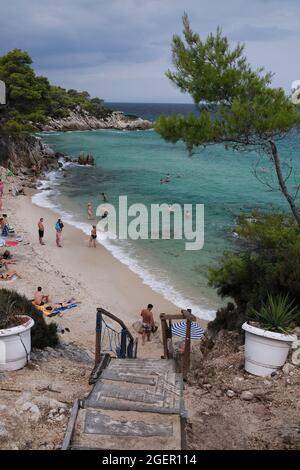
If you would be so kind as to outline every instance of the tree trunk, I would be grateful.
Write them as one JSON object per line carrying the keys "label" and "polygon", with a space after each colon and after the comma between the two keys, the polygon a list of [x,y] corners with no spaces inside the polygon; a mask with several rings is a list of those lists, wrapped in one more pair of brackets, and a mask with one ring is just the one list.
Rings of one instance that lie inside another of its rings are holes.
{"label": "tree trunk", "polygon": [[282,173],[281,165],[278,153],[277,148],[273,141],[269,141],[271,148],[272,156],[275,167],[276,172],[280,188],[281,191],[285,197],[290,207],[296,221],[300,229],[300,212],[296,204],[294,199],[290,194],[287,187],[283,176]]}

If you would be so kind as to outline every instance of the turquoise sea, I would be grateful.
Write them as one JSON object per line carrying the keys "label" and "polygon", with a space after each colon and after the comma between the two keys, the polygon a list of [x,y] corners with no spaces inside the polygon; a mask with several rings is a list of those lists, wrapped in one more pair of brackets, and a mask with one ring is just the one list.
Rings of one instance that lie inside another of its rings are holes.
{"label": "turquoise sea", "polygon": [[[105,241],[105,246],[119,259],[140,275],[144,281],[181,307],[191,307],[194,313],[205,319],[212,318],[216,309],[221,303],[214,290],[207,286],[207,274],[208,266],[217,262],[224,250],[237,249],[237,243],[233,231],[235,219],[240,213],[254,209],[267,210],[288,208],[280,193],[268,191],[254,176],[252,169],[256,166],[261,177],[271,180],[272,172],[270,164],[266,158],[250,152],[238,153],[218,145],[196,150],[192,157],[188,156],[184,146],[180,141],[175,145],[167,143],[154,131],[129,131],[99,130],[82,132],[44,133],[38,135],[53,149],[75,157],[81,152],[92,153],[96,160],[96,167],[82,167],[71,165],[66,167],[67,177],[62,177],[62,172],[50,175],[50,181],[41,184],[52,188],[35,196],[34,200],[37,204],[55,208],[64,219],[82,228],[86,233],[90,233],[90,224],[86,217],[86,205],[90,200],[96,208],[101,201],[99,193],[104,192],[109,196],[109,203],[117,205],[119,195],[128,195],[128,205],[139,202],[148,206],[152,203],[205,204],[205,238],[203,250],[186,252],[183,240],[167,240]],[[110,103],[112,108],[151,119],[162,113],[169,114],[176,112],[185,113],[193,110],[192,105],[174,105]],[[294,133],[278,145],[284,161],[292,163],[295,170],[300,169],[300,136]],[[172,181],[167,184],[161,184],[160,179],[169,173]],[[291,188],[297,184],[297,174],[290,179]],[[151,302],[151,298],[144,301]]]}

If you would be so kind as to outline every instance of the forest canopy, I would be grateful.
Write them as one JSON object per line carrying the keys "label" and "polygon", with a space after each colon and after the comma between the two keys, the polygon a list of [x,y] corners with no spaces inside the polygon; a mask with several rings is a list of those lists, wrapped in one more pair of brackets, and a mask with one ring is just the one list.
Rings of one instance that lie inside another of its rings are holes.
{"label": "forest canopy", "polygon": [[36,75],[32,65],[32,60],[30,56],[27,52],[20,49],[15,49],[0,57],[0,79],[6,84],[6,105],[0,107],[0,129],[4,132],[12,133],[29,132],[35,131],[39,125],[46,124],[49,118],[62,118],[68,116],[70,112],[79,106],[83,110],[87,111],[98,118],[104,117],[110,112],[104,105],[103,99],[97,98],[92,98],[87,91],[77,91],[73,89],[67,90],[59,86],[55,86],[51,85],[46,77]]}

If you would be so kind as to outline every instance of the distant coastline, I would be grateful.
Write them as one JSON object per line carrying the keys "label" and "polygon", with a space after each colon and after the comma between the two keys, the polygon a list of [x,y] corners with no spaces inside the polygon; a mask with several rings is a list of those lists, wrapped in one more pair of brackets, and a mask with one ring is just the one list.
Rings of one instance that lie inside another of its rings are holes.
{"label": "distant coastline", "polygon": [[90,113],[78,107],[78,108],[70,112],[68,116],[61,118],[50,118],[48,124],[41,126],[41,130],[46,131],[68,131],[104,129],[127,130],[146,130],[153,127],[153,123],[149,120],[143,119],[139,117],[127,115],[120,111],[114,111],[110,114],[102,118],[97,118]]}

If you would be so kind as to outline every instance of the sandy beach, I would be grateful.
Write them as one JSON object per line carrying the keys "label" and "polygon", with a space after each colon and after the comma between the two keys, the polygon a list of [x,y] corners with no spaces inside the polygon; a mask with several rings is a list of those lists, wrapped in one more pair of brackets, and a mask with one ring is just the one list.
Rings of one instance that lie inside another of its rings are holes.
{"label": "sandy beach", "polygon": [[[26,196],[17,196],[5,195],[4,199],[3,212],[8,214],[8,219],[15,229],[16,234],[23,237],[23,241],[17,246],[10,249],[17,261],[16,270],[21,274],[22,278],[6,282],[2,286],[14,289],[32,299],[36,287],[40,285],[45,293],[49,294],[51,302],[60,302],[65,301],[73,297],[80,302],[80,306],[64,312],[62,316],[57,316],[50,319],[57,322],[61,328],[69,328],[70,332],[64,334],[64,341],[73,342],[94,355],[95,327],[95,316],[97,307],[102,307],[121,318],[129,328],[140,318],[140,311],[149,303],[154,304],[154,317],[158,322],[160,312],[171,313],[180,313],[180,309],[144,283],[140,277],[119,261],[107,250],[102,245],[97,245],[97,249],[88,247],[88,237],[79,229],[65,223],[62,238],[62,248],[56,247],[54,226],[57,220],[57,215],[49,209],[39,207],[31,202],[32,190],[26,189]],[[153,349],[153,342],[143,348],[139,346],[139,355],[151,353],[151,357],[160,356],[162,351],[158,337],[155,342],[157,347]],[[45,233],[45,246],[40,245],[38,241],[37,223],[40,217],[44,217]],[[199,320],[204,327],[207,322]]]}

